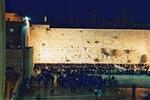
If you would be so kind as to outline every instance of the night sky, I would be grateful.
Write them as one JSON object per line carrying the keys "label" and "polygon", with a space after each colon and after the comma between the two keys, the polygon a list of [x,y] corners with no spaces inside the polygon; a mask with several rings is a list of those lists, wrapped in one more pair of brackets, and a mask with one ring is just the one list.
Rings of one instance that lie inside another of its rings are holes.
{"label": "night sky", "polygon": [[42,23],[43,21],[43,17],[46,16],[48,17],[48,24],[49,24],[53,27],[73,27],[94,28],[101,28],[105,27],[106,28],[119,28],[146,27],[150,27],[150,16],[150,0],[6,0],[6,11],[9,12],[15,12],[22,16],[29,16],[31,19],[32,23]]}

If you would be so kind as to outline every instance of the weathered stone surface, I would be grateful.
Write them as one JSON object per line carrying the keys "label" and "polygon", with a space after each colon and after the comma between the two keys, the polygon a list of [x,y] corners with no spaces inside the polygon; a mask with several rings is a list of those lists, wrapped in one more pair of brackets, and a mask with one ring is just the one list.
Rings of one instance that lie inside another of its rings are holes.
{"label": "weathered stone surface", "polygon": [[[34,63],[118,63],[125,64],[127,63],[132,64],[137,63],[135,64],[144,63],[149,63],[150,61],[149,55],[150,53],[149,43],[150,37],[150,31],[148,30],[143,30],[121,29],[76,29],[54,28],[49,28],[48,30],[49,25],[32,25],[30,32],[31,32],[29,37],[29,46],[33,47],[33,59]],[[143,55],[147,55],[147,58],[145,62],[141,62],[141,56]],[[102,48],[105,48],[105,53],[101,52]]]}

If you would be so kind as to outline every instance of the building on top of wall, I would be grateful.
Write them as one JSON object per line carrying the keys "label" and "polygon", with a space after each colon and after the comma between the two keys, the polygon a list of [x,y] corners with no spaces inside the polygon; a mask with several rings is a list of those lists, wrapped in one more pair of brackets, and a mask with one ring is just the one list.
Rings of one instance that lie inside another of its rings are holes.
{"label": "building on top of wall", "polygon": [[6,28],[6,38],[7,36],[6,41],[6,47],[9,48],[20,48],[24,47],[25,43],[24,44],[24,40],[22,36],[22,28],[24,24],[23,17],[18,16],[16,13],[5,13]]}
{"label": "building on top of wall", "polygon": [[32,67],[32,48],[27,46],[26,45],[26,37],[28,30],[28,28],[26,22],[23,20],[24,18],[15,13],[5,13],[6,29],[6,62],[7,71],[12,70],[21,76],[24,75],[24,77],[26,77],[30,75],[29,72],[31,71]]}
{"label": "building on top of wall", "polygon": [[23,17],[22,17],[15,13],[5,13],[5,21],[19,21],[17,22],[23,21]]}

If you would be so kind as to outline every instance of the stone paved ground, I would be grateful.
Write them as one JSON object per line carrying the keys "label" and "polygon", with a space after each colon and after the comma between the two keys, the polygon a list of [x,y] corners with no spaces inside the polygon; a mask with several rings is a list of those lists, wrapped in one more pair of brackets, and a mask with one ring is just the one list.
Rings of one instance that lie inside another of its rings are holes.
{"label": "stone paved ground", "polygon": [[[150,89],[150,76],[146,75],[113,75],[119,84],[123,85],[132,86],[134,84],[139,87],[147,87],[145,88],[149,87]],[[108,78],[108,75],[103,75],[103,78]]]}
{"label": "stone paved ground", "polygon": [[14,89],[17,79],[15,73],[14,72],[10,70],[9,72],[8,70],[6,77],[7,75],[6,82],[6,97],[5,95],[6,99],[7,100],[11,99],[10,98],[10,90],[11,88]]}
{"label": "stone paved ground", "polygon": [[[131,93],[132,95],[132,89],[130,88],[121,88],[115,89],[117,88],[106,89],[105,93],[103,93],[101,97],[96,98],[94,94],[94,92],[88,92],[88,90],[86,89],[81,89],[76,91],[78,92],[74,93],[71,93],[70,89],[62,88],[56,86],[58,85],[55,85],[53,93],[51,88],[45,88],[42,86],[36,86],[36,85],[31,89],[26,89],[23,97],[18,97],[17,100],[35,100],[36,95],[39,94],[40,94],[41,100],[150,100],[150,99],[144,99],[145,92],[146,93],[150,93],[150,88],[137,88],[136,91],[136,99],[132,98]],[[137,83],[143,85],[141,84],[145,85],[144,81],[145,83],[146,81],[146,85],[148,81],[150,85],[149,79],[150,77],[148,76],[129,75],[118,75],[114,77],[119,80],[119,81],[124,83],[125,84]],[[102,76],[107,78],[109,76]]]}
{"label": "stone paved ground", "polygon": [[51,91],[49,88],[44,89],[46,88],[42,87],[35,87],[31,90],[32,89],[27,89],[25,93],[24,97],[18,97],[18,99],[16,100],[35,100],[36,95],[39,94],[40,94],[41,100],[145,100],[143,96],[145,92],[146,93],[150,93],[150,89],[138,88],[136,90],[136,96],[135,98],[137,99],[133,99],[131,95],[132,92],[131,88],[127,88],[111,89],[107,89],[102,95],[97,98],[96,97],[94,94],[94,92],[87,92],[87,90],[79,90],[75,93],[71,93],[69,89],[59,88],[55,88],[54,92],[52,94]]}

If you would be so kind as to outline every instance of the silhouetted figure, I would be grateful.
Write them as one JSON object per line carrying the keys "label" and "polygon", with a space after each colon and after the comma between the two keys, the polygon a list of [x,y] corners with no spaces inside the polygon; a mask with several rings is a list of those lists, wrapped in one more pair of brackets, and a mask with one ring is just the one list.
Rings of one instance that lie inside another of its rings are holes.
{"label": "silhouetted figure", "polygon": [[10,88],[9,95],[10,99],[12,97],[13,89],[14,88]]}
{"label": "silhouetted figure", "polygon": [[50,94],[53,95],[54,93],[54,87],[50,88]]}
{"label": "silhouetted figure", "polygon": [[13,93],[12,96],[11,100],[16,100],[15,93]]}
{"label": "silhouetted figure", "polygon": [[112,76],[111,79],[113,82],[115,80],[115,76]]}
{"label": "silhouetted figure", "polygon": [[41,76],[39,74],[37,77],[38,84],[40,87],[41,80]]}
{"label": "silhouetted figure", "polygon": [[132,88],[132,98],[135,99],[136,95],[136,85],[133,85]]}
{"label": "silhouetted figure", "polygon": [[96,97],[98,94],[98,90],[96,89],[94,91]]}
{"label": "silhouetted figure", "polygon": [[98,90],[96,88],[94,91],[95,96],[95,100],[99,99],[98,98]]}
{"label": "silhouetted figure", "polygon": [[48,83],[45,79],[44,83],[44,87],[47,88],[47,85]]}
{"label": "silhouetted figure", "polygon": [[52,88],[54,85],[54,77],[55,76],[51,75],[51,82]]}
{"label": "silhouetted figure", "polygon": [[41,100],[40,97],[40,95],[38,93],[36,96],[36,100]]}

